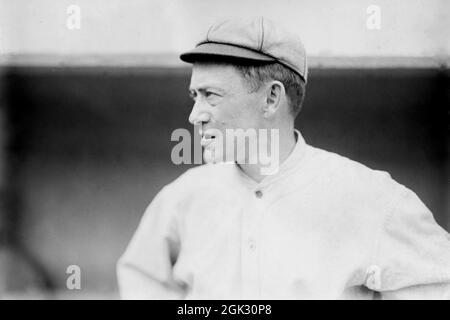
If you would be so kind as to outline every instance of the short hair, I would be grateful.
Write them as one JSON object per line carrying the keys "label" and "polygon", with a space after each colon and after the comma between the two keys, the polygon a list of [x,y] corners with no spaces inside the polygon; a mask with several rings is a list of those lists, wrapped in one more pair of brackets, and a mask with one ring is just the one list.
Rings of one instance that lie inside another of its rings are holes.
{"label": "short hair", "polygon": [[291,114],[295,119],[301,110],[305,95],[306,83],[297,73],[277,62],[265,62],[246,60],[230,57],[211,57],[205,56],[203,57],[198,57],[196,62],[223,65],[229,65],[234,67],[241,75],[244,81],[248,84],[250,92],[254,92],[260,89],[263,84],[275,80],[280,81],[284,86]]}
{"label": "short hair", "polygon": [[235,64],[233,65],[248,83],[251,92],[257,91],[265,83],[275,80],[280,81],[284,86],[291,114],[295,119],[301,110],[303,103],[305,94],[306,84],[304,80],[296,73],[288,68],[278,63],[245,64]]}

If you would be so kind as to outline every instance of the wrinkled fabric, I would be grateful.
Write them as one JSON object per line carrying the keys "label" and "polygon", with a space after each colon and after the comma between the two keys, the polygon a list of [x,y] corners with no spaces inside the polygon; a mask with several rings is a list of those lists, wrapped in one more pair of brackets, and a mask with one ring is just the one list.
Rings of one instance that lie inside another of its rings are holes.
{"label": "wrinkled fabric", "polygon": [[297,144],[287,160],[282,163],[276,175],[265,177],[259,184],[246,176],[235,163],[204,165],[189,170],[160,191],[146,210],[138,228],[117,266],[119,287],[122,298],[143,299],[450,299],[450,238],[448,233],[436,223],[430,211],[411,190],[393,180],[387,172],[374,170],[342,156],[307,145],[297,129]]}

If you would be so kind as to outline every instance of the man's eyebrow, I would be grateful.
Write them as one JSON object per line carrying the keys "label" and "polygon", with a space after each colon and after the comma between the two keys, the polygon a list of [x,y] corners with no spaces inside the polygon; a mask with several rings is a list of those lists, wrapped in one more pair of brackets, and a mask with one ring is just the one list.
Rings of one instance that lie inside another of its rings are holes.
{"label": "man's eyebrow", "polygon": [[202,93],[209,90],[215,90],[225,94],[226,90],[218,87],[210,86],[203,86],[205,87],[194,88],[190,87],[189,90],[190,94],[191,93],[195,91],[198,91]]}

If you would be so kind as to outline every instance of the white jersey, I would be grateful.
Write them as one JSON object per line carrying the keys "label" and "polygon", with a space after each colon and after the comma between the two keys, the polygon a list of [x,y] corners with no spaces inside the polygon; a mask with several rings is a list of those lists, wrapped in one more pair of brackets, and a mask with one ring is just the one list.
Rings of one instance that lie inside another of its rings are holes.
{"label": "white jersey", "polygon": [[268,176],[258,183],[247,177],[236,164],[204,165],[191,169],[162,189],[147,209],[133,238],[118,264],[119,287],[123,298],[174,299],[370,299],[376,298],[421,299],[450,299],[450,235],[436,223],[431,213],[413,192],[392,179],[387,172],[372,170],[357,162],[306,144],[297,130],[298,141],[295,148],[276,175]]}

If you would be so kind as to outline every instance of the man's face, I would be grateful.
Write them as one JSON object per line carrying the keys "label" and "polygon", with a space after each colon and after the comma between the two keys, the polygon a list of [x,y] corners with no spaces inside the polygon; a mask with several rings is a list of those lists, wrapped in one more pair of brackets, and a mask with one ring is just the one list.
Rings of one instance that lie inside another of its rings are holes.
{"label": "man's face", "polygon": [[[228,152],[221,147],[226,145],[225,142],[219,144],[216,138],[221,135],[224,141],[226,136],[226,129],[257,129],[263,127],[262,106],[265,98],[261,91],[250,92],[249,88],[244,79],[234,67],[230,65],[221,65],[201,63],[195,63],[193,67],[190,86],[190,94],[195,102],[189,120],[192,124],[201,126],[200,133],[202,137],[202,145],[204,149],[203,155],[206,162],[215,162],[219,159],[231,159],[222,154]],[[235,155],[233,160],[236,160]]]}

